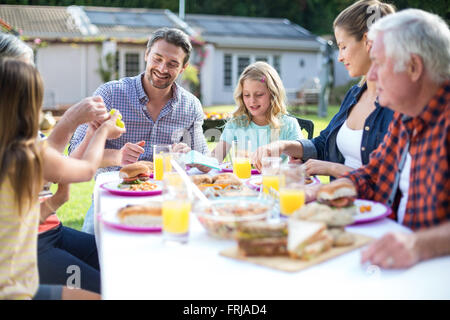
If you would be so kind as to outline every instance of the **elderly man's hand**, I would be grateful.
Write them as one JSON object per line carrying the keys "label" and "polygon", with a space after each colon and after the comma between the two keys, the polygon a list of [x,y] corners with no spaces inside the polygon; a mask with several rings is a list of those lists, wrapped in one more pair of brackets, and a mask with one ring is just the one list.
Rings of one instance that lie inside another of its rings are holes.
{"label": "elderly man's hand", "polygon": [[143,148],[145,144],[145,141],[140,141],[136,143],[127,143],[120,149],[121,157],[121,166],[127,165],[133,163],[134,163],[138,160],[139,156],[145,152],[144,148]]}
{"label": "elderly man's hand", "polygon": [[362,257],[361,262],[364,263],[368,262],[379,267],[388,269],[391,268],[393,269],[406,268],[413,266],[420,261],[418,249],[416,244],[417,240],[416,234],[412,233],[411,234],[399,233],[389,233],[372,243],[366,250],[362,252]]}
{"label": "elderly man's hand", "polygon": [[96,96],[92,97],[88,97],[82,100],[68,109],[64,115],[65,118],[78,126],[84,123],[91,122],[96,122],[100,125],[109,118],[108,112],[101,96]]}

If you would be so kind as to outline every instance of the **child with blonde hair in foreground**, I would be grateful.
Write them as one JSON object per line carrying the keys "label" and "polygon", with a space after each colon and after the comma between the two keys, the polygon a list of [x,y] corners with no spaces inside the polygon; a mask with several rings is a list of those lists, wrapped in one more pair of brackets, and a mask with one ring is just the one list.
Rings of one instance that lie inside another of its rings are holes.
{"label": "child with blonde hair in foreground", "polygon": [[295,117],[288,116],[286,105],[286,95],[284,86],[276,70],[266,62],[256,62],[245,68],[240,77],[234,93],[234,97],[237,107],[230,120],[226,124],[218,144],[212,153],[221,163],[229,150],[233,140],[241,141],[250,140],[253,153],[258,147],[280,140],[297,140],[302,138],[301,129]]}

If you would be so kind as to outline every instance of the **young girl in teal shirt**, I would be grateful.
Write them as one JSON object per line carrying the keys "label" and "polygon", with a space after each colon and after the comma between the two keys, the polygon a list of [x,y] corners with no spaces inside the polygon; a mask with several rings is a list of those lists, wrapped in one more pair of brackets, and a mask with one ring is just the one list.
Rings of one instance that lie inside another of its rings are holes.
{"label": "young girl in teal shirt", "polygon": [[302,137],[301,129],[296,119],[288,115],[285,101],[286,95],[283,84],[276,70],[271,66],[264,62],[257,62],[248,66],[241,75],[237,86],[234,93],[234,98],[237,105],[237,109],[233,114],[232,119],[227,122],[217,146],[213,151],[213,155],[221,162],[222,162],[229,150],[233,140],[241,141],[250,140],[253,153],[259,147],[280,140],[296,140]]}

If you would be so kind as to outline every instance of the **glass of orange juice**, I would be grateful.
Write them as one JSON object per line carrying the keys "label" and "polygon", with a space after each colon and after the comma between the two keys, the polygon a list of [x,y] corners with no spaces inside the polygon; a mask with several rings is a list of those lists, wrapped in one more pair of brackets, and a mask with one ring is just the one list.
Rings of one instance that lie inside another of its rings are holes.
{"label": "glass of orange juice", "polygon": [[174,172],[165,172],[163,180],[163,193],[162,216],[163,223],[162,227],[163,231],[163,240],[166,242],[187,243],[189,234],[189,223],[192,201],[192,197],[190,191],[184,184],[178,173]]}
{"label": "glass of orange juice", "polygon": [[264,193],[269,194],[270,187],[278,191],[279,191],[280,178],[279,173],[280,175],[280,169],[282,158],[280,157],[263,157],[261,162],[262,166],[262,184],[263,188],[262,189]]}
{"label": "glass of orange juice", "polygon": [[288,163],[282,165],[280,169],[280,187],[279,194],[280,210],[282,215],[288,216],[292,214],[297,210],[303,206],[305,202],[305,195],[304,184],[305,172],[304,168],[302,164]]}
{"label": "glass of orange juice", "polygon": [[170,160],[171,145],[154,145],[153,153],[154,171],[154,179],[157,180],[162,180],[164,176],[164,172],[169,172],[172,170]]}
{"label": "glass of orange juice", "polygon": [[251,177],[251,164],[250,160],[251,146],[251,141],[248,140],[242,141],[233,140],[231,148],[231,158],[233,165],[233,172],[238,178],[243,179],[247,179]]}

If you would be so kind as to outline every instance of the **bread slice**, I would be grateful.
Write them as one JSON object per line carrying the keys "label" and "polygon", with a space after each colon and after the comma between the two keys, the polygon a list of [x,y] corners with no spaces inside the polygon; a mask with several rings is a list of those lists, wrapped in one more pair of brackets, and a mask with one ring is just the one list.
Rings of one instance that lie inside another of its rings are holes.
{"label": "bread slice", "polygon": [[155,202],[156,203],[141,205],[134,205],[125,207],[119,210],[117,214],[118,217],[121,222],[126,225],[144,227],[158,226],[162,225],[162,204]]}
{"label": "bread slice", "polygon": [[[326,230],[326,226],[324,223],[299,220],[293,219],[289,219],[288,226],[288,242],[287,246],[288,250],[290,256],[294,258],[299,258],[301,259],[306,257],[306,254],[311,255],[309,251],[304,252],[307,247],[317,241],[324,240],[322,239],[327,238],[324,234]],[[328,235],[331,240],[332,244],[332,238]]]}
{"label": "bread slice", "polygon": [[144,164],[139,162],[134,162],[136,163],[129,164],[122,167],[119,172],[119,177],[123,179],[126,178],[131,178],[136,177],[140,174],[150,174],[150,170],[148,166]]}
{"label": "bread slice", "polygon": [[356,197],[357,193],[355,187],[352,182],[348,180],[343,179],[341,180],[337,180],[329,184],[323,185],[319,190],[317,194],[317,201],[324,201],[336,199],[343,197]]}
{"label": "bread slice", "polygon": [[244,239],[238,239],[238,243],[239,253],[244,256],[288,256],[287,245],[287,241],[286,237],[275,237],[273,238],[266,238]]}

